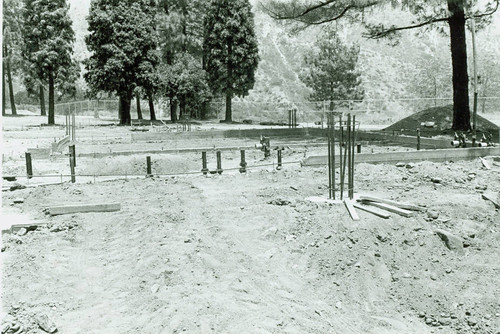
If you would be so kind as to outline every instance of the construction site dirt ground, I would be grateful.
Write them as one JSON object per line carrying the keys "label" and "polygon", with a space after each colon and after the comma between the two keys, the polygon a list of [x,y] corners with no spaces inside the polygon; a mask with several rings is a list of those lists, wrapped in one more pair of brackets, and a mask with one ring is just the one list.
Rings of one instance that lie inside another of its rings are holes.
{"label": "construction site dirt ground", "polygon": [[[36,320],[44,314],[51,319],[60,333],[467,333],[500,333],[500,213],[493,203],[481,198],[483,192],[499,194],[500,189],[500,168],[488,157],[492,169],[485,169],[480,160],[442,163],[425,162],[393,165],[357,164],[355,174],[355,192],[422,206],[426,209],[407,218],[394,214],[386,220],[358,210],[360,221],[352,220],[343,204],[329,204],[314,200],[316,196],[327,197],[328,168],[312,168],[290,163],[278,171],[271,166],[249,170],[245,175],[232,170],[220,174],[153,177],[102,182],[50,185],[2,192],[4,217],[22,219],[40,226],[22,235],[7,233],[2,234],[2,325],[20,324],[26,333],[43,333]],[[45,209],[53,205],[121,202],[121,211],[48,216]],[[452,251],[435,231],[444,230],[462,246]]]}

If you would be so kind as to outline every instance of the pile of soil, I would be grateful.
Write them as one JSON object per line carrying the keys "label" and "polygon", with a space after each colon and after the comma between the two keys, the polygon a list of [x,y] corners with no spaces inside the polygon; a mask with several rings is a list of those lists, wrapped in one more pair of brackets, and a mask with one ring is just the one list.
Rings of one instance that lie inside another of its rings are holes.
{"label": "pile of soil", "polygon": [[[415,130],[418,128],[422,128],[422,123],[430,122],[434,122],[434,129],[444,130],[451,129],[453,118],[453,105],[448,105],[446,106],[429,108],[411,115],[399,121],[384,129],[385,131],[402,130],[400,129],[411,130]],[[498,126],[490,121],[479,115],[477,115],[476,122],[476,129],[485,131],[498,130]]]}

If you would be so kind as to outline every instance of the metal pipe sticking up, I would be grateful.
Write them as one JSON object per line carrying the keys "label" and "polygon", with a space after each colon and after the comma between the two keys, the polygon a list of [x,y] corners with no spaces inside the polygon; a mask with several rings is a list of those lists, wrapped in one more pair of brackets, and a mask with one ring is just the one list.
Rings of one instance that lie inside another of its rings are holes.
{"label": "metal pipe sticking up", "polygon": [[351,179],[350,194],[349,198],[352,200],[354,196],[354,159],[355,159],[354,155],[355,151],[356,133],[356,119],[355,115],[353,115],[352,124],[352,133],[351,154],[351,158],[350,173]]}
{"label": "metal pipe sticking up", "polygon": [[341,201],[343,199],[344,181],[344,174],[343,170],[345,165],[343,158],[343,154],[342,152],[343,148],[344,134],[344,128],[342,122],[342,114],[339,119],[340,135],[339,147],[340,155],[340,164],[339,168],[340,184],[340,197]]}
{"label": "metal pipe sticking up", "polygon": [[246,168],[247,164],[245,160],[245,150],[240,150],[241,159],[240,163],[240,167],[239,172],[242,173],[246,173]]}
{"label": "metal pipe sticking up", "polygon": [[275,169],[280,170],[282,169],[282,150],[283,150],[282,148],[278,148],[277,153],[277,168]]}
{"label": "metal pipe sticking up", "polygon": [[216,153],[217,159],[217,170],[216,170],[219,175],[222,174],[223,170],[222,168],[221,157],[221,151],[217,151]]}
{"label": "metal pipe sticking up", "polygon": [[26,164],[27,178],[30,179],[31,179],[33,175],[32,160],[31,153],[26,152],[25,155]]}
{"label": "metal pipe sticking up", "polygon": [[202,170],[201,170],[203,174],[203,175],[207,175],[208,171],[207,164],[207,154],[206,152],[202,152]]}
{"label": "metal pipe sticking up", "polygon": [[331,200],[334,196],[333,194],[332,183],[332,179],[336,175],[332,175],[332,151],[331,153],[332,138],[331,127],[332,127],[330,119],[331,119],[330,114],[328,114],[327,117],[327,131],[328,151],[328,179],[329,197]]}

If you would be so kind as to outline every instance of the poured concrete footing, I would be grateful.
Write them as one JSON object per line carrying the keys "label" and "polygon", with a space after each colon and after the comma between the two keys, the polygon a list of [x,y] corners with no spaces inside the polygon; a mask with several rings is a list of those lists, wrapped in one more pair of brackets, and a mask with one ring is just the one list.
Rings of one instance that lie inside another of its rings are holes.
{"label": "poured concrete footing", "polygon": [[[481,157],[490,156],[496,156],[500,155],[500,147],[486,147],[484,148],[460,148],[448,149],[428,150],[396,152],[378,153],[366,154],[368,153],[355,154],[355,163],[387,163],[408,162],[431,161],[438,162],[449,161],[470,160]],[[328,164],[328,156],[324,156],[312,156],[304,159],[301,164],[303,166],[323,166]],[[336,157],[336,161],[339,161],[340,157]]]}

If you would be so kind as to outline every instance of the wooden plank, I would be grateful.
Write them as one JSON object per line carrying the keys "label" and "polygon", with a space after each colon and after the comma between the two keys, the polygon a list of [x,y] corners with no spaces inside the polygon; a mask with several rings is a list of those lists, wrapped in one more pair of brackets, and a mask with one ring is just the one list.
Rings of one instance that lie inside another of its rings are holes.
{"label": "wooden plank", "polygon": [[491,165],[490,167],[489,162],[481,157],[480,158],[480,159],[482,163],[483,166],[488,170],[490,170],[491,169]]}
{"label": "wooden plank", "polygon": [[370,213],[385,219],[388,219],[390,216],[390,214],[378,209],[372,208],[369,207],[358,203],[354,203],[353,205],[354,207],[359,209]]}
{"label": "wooden plank", "polygon": [[482,194],[482,198],[491,202],[492,202],[497,209],[500,209],[500,203],[499,196],[498,194],[494,195],[496,194],[489,192]]}
{"label": "wooden plank", "polygon": [[94,204],[72,205],[59,206],[53,207],[49,207],[48,210],[49,214],[53,216],[56,215],[92,212],[107,212],[120,211],[121,207],[120,203],[106,203],[104,204]]}
{"label": "wooden plank", "polygon": [[351,217],[354,221],[358,221],[360,219],[353,205],[352,201],[346,199],[345,198],[344,203]]}
{"label": "wooden plank", "polygon": [[362,195],[358,197],[360,201],[366,201],[382,203],[391,205],[400,208],[408,210],[419,211],[425,211],[426,209],[422,207],[406,203],[397,202],[392,200],[384,199],[373,196],[366,195]]}
{"label": "wooden plank", "polygon": [[363,201],[362,203],[377,207],[385,210],[391,212],[398,214],[405,217],[411,217],[413,213],[410,211],[393,206],[388,204],[376,202],[368,201]]}

